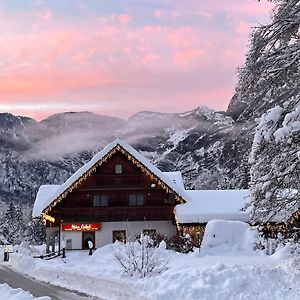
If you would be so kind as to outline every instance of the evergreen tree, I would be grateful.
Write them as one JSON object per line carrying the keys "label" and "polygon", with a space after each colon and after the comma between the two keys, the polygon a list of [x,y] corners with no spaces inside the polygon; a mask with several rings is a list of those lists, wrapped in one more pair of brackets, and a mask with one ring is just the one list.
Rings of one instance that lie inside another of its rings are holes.
{"label": "evergreen tree", "polygon": [[258,124],[250,156],[251,170],[250,169],[251,181],[250,185],[253,202],[253,219],[266,221],[277,215],[286,218],[300,207],[300,197],[299,193],[300,181],[300,64],[300,0],[275,0],[276,6],[273,13],[272,21],[267,25],[261,26],[255,29],[251,37],[250,51],[247,55],[245,66],[240,70],[240,74],[236,97],[239,103],[244,103],[241,107],[240,118],[249,118],[263,115]]}
{"label": "evergreen tree", "polygon": [[23,213],[21,209],[17,206],[16,206],[11,202],[4,216],[1,221],[1,231],[0,235],[2,235],[3,239],[9,243],[12,244],[18,244],[22,242],[25,238],[26,234],[26,224],[24,224],[23,215]]}
{"label": "evergreen tree", "polygon": [[46,236],[46,232],[45,227],[41,219],[39,219],[31,221],[28,232],[28,241],[30,244],[39,245],[45,243]]}
{"label": "evergreen tree", "polygon": [[300,193],[299,189],[300,185],[300,95],[294,102],[290,102],[288,107],[283,107],[277,106],[263,115],[257,128],[250,156],[250,162],[252,165],[250,170],[251,176],[251,181],[250,185],[253,201],[253,219],[267,221],[278,214],[285,220],[300,207]]}
{"label": "evergreen tree", "polygon": [[240,69],[239,76],[239,81],[236,90],[235,98],[230,105],[228,111],[233,111],[240,120],[259,117],[269,109],[277,105],[283,106],[286,101],[299,94],[300,86],[300,71],[299,67],[300,63],[300,45],[299,40],[300,34],[299,30],[300,20],[300,0],[274,0],[275,6],[270,24],[257,27],[253,32],[250,39],[250,49],[246,57],[246,61],[244,67]]}

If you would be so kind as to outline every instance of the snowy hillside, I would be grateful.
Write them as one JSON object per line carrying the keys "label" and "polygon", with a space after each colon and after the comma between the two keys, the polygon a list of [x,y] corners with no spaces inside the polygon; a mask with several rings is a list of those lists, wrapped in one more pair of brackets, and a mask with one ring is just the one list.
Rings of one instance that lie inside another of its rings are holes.
{"label": "snowy hillside", "polygon": [[198,108],[189,112],[177,114],[142,112],[133,116],[127,121],[105,116],[101,116],[86,112],[80,113],[65,113],[52,116],[40,122],[36,122],[28,118],[18,117],[8,114],[0,114],[0,137],[2,142],[0,146],[0,162],[2,166],[0,173],[0,201],[32,204],[37,190],[40,185],[48,183],[55,184],[60,184],[64,181],[76,170],[90,159],[92,155],[117,137],[121,138],[128,142],[156,164],[163,171],[181,170],[187,187],[208,189],[221,188],[236,188],[247,187],[248,179],[248,171],[246,163],[252,138],[241,123],[236,123],[225,112],[218,112],[205,108]]}

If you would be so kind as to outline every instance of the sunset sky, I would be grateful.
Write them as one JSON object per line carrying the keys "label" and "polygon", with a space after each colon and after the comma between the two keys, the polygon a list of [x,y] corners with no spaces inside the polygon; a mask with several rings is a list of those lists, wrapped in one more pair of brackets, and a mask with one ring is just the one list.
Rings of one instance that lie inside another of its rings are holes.
{"label": "sunset sky", "polygon": [[271,5],[268,1],[246,0],[162,0],[0,0],[0,112],[9,112],[33,117],[38,120],[54,113],[66,111],[87,111],[126,118],[138,111],[182,112],[204,105],[219,110],[225,110],[233,93],[237,78],[236,69],[243,64],[251,27],[268,22]]}

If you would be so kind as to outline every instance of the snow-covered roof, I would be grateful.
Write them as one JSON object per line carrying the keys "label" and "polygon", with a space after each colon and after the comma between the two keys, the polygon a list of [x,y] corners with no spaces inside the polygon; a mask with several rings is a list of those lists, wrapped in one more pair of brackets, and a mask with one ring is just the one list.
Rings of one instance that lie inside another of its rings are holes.
{"label": "snow-covered roof", "polygon": [[179,223],[205,223],[213,219],[217,219],[245,221],[246,222],[250,220],[250,211],[240,211],[250,199],[250,194],[249,190],[187,190],[186,192],[189,196],[187,203],[176,206],[176,215]]}
{"label": "snow-covered roof", "polygon": [[53,198],[49,197],[54,194],[61,186],[62,185],[41,185],[39,189],[36,196],[35,202],[33,208],[32,216],[34,217],[38,217],[41,216],[43,209],[47,207],[52,201],[50,200]]}
{"label": "snow-covered roof", "polygon": [[[99,152],[87,163],[82,167],[75,172],[72,176],[70,176],[66,182],[56,188],[51,189],[51,195],[49,189],[46,193],[47,188],[42,188],[41,194],[46,196],[45,198],[37,195],[34,206],[35,208],[32,215],[34,217],[39,217],[44,210],[62,194],[74,183],[82,176],[90,170],[93,166],[118,145],[126,151],[143,165],[151,172],[158,177],[162,181],[171,189],[181,197],[185,200],[187,200],[188,196],[179,178],[178,174],[174,174],[176,172],[171,172],[172,174],[167,175],[169,172],[164,173],[155,166],[147,159],[141,155],[138,151],[125,142],[119,139],[117,139],[106,146],[103,150]],[[174,180],[172,180],[176,177],[175,183]]]}
{"label": "snow-covered roof", "polygon": [[180,171],[176,171],[174,172],[164,172],[162,173],[166,176],[176,184],[182,188],[184,189],[185,188],[184,185],[182,175]]}

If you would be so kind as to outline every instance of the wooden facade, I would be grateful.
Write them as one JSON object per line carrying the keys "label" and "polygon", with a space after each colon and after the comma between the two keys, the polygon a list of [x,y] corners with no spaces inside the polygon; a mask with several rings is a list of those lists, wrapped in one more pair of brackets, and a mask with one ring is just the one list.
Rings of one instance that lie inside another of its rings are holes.
{"label": "wooden facade", "polygon": [[120,152],[116,152],[113,156],[101,165],[97,167],[96,172],[93,173],[74,190],[66,196],[66,198],[55,206],[51,212],[51,216],[55,218],[55,223],[48,222],[46,226],[55,227],[59,226],[61,222],[103,222],[126,221],[173,221],[175,225],[174,216],[175,197],[173,193],[168,193],[159,186],[139,168],[127,159],[126,155]]}

